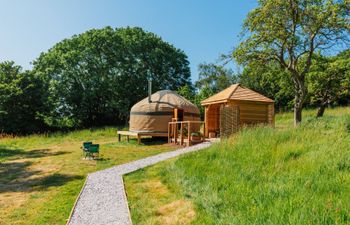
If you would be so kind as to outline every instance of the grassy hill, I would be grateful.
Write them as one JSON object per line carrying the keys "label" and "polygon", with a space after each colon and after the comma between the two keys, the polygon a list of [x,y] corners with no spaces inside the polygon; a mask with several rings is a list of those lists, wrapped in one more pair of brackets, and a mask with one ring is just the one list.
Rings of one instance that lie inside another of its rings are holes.
{"label": "grassy hill", "polygon": [[[37,225],[42,224],[65,224],[70,212],[88,173],[149,156],[174,149],[174,147],[168,146],[161,143],[155,143],[145,142],[141,145],[137,145],[136,140],[131,140],[130,143],[124,142],[117,142],[117,128],[104,128],[106,129],[85,130],[66,133],[56,133],[48,135],[34,135],[23,137],[0,137],[0,224],[33,224]],[[100,144],[100,160],[84,160],[80,147],[83,141],[90,141]]]}
{"label": "grassy hill", "polygon": [[297,128],[292,127],[293,117],[291,113],[277,115],[276,122],[276,129],[265,127],[259,127],[252,129],[245,129],[237,135],[228,140],[223,141],[203,151],[186,155],[131,174],[125,178],[129,203],[134,224],[350,224],[350,108],[337,108],[327,111],[325,116],[319,120],[314,118],[315,110],[305,111],[303,124]]}

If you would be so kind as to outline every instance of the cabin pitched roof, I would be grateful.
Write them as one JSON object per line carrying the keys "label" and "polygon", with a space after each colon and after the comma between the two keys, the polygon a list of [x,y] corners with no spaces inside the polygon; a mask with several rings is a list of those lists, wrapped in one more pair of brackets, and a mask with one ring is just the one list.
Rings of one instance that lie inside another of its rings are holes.
{"label": "cabin pitched roof", "polygon": [[234,84],[220,92],[206,99],[201,102],[201,105],[206,105],[220,103],[225,103],[230,100],[252,101],[263,102],[271,103],[275,102],[273,100],[258,93],[250,89],[244,87],[237,83],[238,84]]}

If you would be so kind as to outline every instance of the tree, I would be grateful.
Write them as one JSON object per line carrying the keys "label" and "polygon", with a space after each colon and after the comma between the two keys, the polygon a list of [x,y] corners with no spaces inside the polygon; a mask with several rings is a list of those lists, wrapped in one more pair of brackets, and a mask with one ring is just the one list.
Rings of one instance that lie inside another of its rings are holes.
{"label": "tree", "polygon": [[152,76],[153,90],[168,89],[176,90],[180,87],[191,84],[189,63],[184,52],[165,42],[159,37],[152,33],[144,31],[140,28],[120,28],[114,29],[107,27],[102,29],[93,29],[83,33],[64,40],[54,46],[47,52],[42,54],[34,63],[34,69],[35,73],[50,79],[50,88],[54,104],[53,110],[51,113],[52,123],[58,124],[62,121],[68,121],[75,127],[79,126],[86,127],[117,124],[128,120],[129,112],[132,105],[147,95],[147,77]]}
{"label": "tree", "polygon": [[185,85],[185,86],[180,87],[177,91],[178,94],[182,96],[188,100],[192,102],[194,102],[195,96],[195,92],[193,87],[189,85]]}
{"label": "tree", "polygon": [[245,67],[240,77],[240,83],[244,86],[256,91],[274,100],[276,110],[281,111],[286,111],[291,109],[293,104],[293,84],[287,72],[280,68],[278,64],[274,63],[264,64],[260,64],[257,62],[252,62]]}
{"label": "tree", "polygon": [[328,104],[329,105],[344,97],[350,98],[350,59],[349,55],[350,51],[349,50],[335,57],[325,57],[320,55],[316,55],[313,60],[315,61],[313,65],[309,74],[308,79],[309,92],[311,99],[311,103],[317,104],[319,106],[316,117],[322,117]]}
{"label": "tree", "polygon": [[211,88],[212,92],[216,93],[225,89],[232,84],[237,82],[238,78],[231,69],[228,69],[220,65],[218,65],[211,63],[207,64],[205,63],[201,63],[203,64],[199,64],[198,68],[199,72],[199,78],[195,85],[198,89],[207,88]]}
{"label": "tree", "polygon": [[43,131],[47,128],[44,122],[44,116],[48,110],[46,102],[47,100],[47,88],[44,81],[29,71],[22,72],[22,68],[9,61],[0,63],[0,131],[6,133],[23,134]]}
{"label": "tree", "polygon": [[208,87],[209,86],[205,86],[201,88],[198,93],[195,97],[194,99],[194,103],[196,104],[200,111],[201,117],[203,120],[204,116],[204,108],[201,104],[201,100],[202,101],[215,94],[216,92],[213,91],[212,88]]}
{"label": "tree", "polygon": [[263,63],[276,62],[285,70],[289,73],[293,82],[294,90],[294,119],[295,125],[299,124],[302,119],[302,111],[307,89],[305,82],[306,76],[310,69],[315,51],[320,50],[329,49],[340,43],[349,43],[349,38],[350,22],[349,18],[350,6],[350,0],[258,0],[259,6],[248,14],[243,26],[246,37],[234,51],[233,56],[239,63],[243,64],[255,61],[259,61]]}

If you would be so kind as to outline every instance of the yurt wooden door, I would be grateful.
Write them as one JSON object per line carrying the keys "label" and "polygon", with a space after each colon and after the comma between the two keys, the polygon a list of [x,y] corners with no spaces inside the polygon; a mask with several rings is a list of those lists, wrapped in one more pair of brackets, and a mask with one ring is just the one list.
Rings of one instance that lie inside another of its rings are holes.
{"label": "yurt wooden door", "polygon": [[174,116],[173,118],[177,121],[183,121],[184,119],[184,111],[183,109],[179,109],[175,108],[174,111]]}

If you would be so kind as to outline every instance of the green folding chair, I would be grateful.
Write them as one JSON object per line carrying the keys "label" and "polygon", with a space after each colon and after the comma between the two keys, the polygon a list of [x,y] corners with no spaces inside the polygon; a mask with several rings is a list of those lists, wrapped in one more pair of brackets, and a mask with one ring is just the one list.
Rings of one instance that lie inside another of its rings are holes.
{"label": "green folding chair", "polygon": [[83,142],[83,146],[80,148],[83,150],[83,154],[85,154],[85,159],[87,157],[88,153],[88,151],[91,144],[92,146],[92,142]]}
{"label": "green folding chair", "polygon": [[93,156],[91,157],[95,158],[95,156],[99,157],[99,144],[91,144],[88,149],[89,155],[89,156]]}
{"label": "green folding chair", "polygon": [[85,151],[89,149],[90,145],[92,145],[92,142],[90,141],[86,141],[88,142],[83,142],[83,146],[81,148]]}

